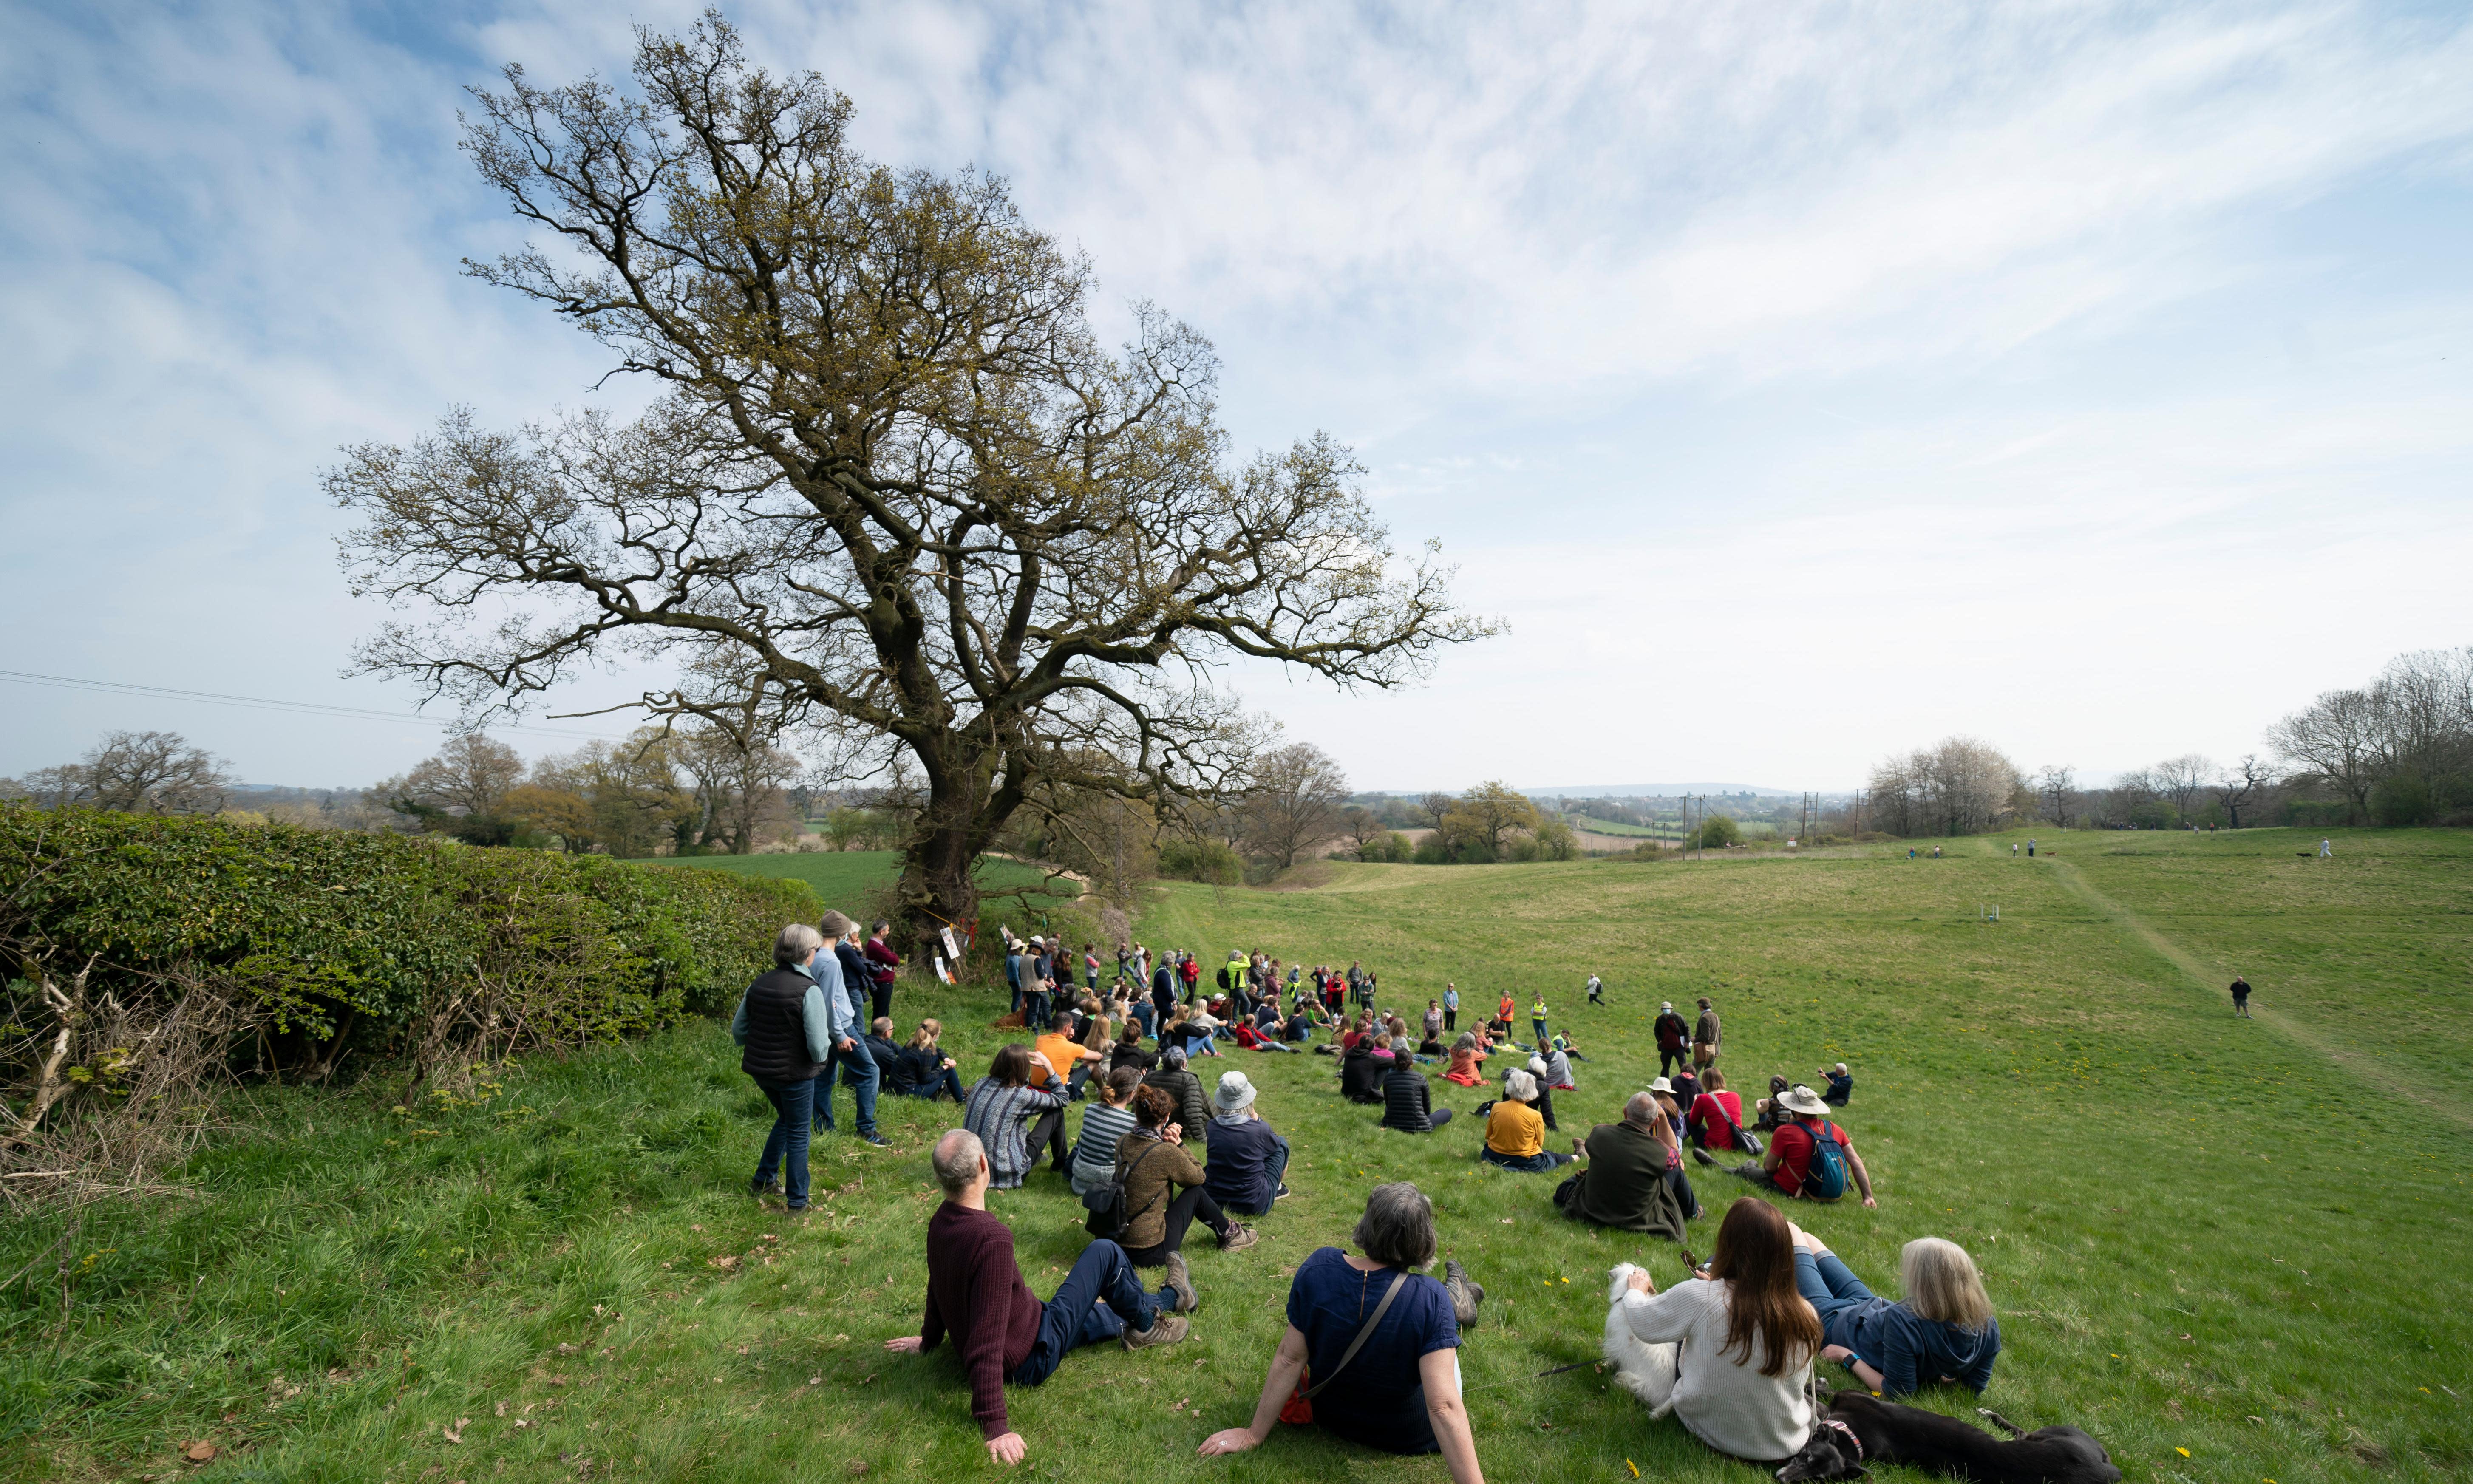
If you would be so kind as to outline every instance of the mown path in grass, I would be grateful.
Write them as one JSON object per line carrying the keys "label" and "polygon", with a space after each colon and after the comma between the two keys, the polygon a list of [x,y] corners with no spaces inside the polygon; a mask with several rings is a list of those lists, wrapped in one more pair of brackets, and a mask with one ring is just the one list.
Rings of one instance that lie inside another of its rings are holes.
{"label": "mown path in grass", "polygon": [[[2438,1097],[2409,1077],[2395,1073],[2371,1057],[2309,1034],[2292,1017],[2252,993],[2251,1017],[2274,1027],[2340,1065],[2345,1071],[2378,1087],[2389,1095],[2413,1102],[2431,1116],[2473,1132],[2473,1111]],[[2076,895],[2117,922],[2186,974],[2195,986],[2213,994],[2219,991],[2213,975],[2195,956],[2152,925],[2093,887],[2075,865],[2053,857],[2048,863],[2038,860]]]}
{"label": "mown path in grass", "polygon": [[[1321,889],[1280,893],[1168,886],[1140,922],[1144,940],[1219,961],[1233,945],[1382,970],[1386,1001],[1415,1008],[1456,978],[1472,1014],[1501,990],[1546,998],[1591,1057],[1556,1109],[1569,1134],[1606,1116],[1655,1069],[1645,1025],[1659,999],[1717,998],[1739,1082],[1849,1060],[1859,1089],[1844,1118],[1880,1180],[1882,1207],[1796,1210],[1864,1276],[1892,1292],[1898,1246],[1922,1233],[1955,1237],[1981,1260],[2007,1343],[1987,1402],[2026,1426],[2072,1421],[2099,1434],[2134,1480],[2456,1479],[2473,1469],[2462,1321],[2473,1288],[2462,1132],[2305,1044],[2340,1001],[2366,1026],[2428,1027],[2431,1046],[2341,1035],[2341,1047],[2412,1082],[2454,1043],[2462,836],[2361,836],[2346,872],[2275,878],[2280,842],[2042,834],[2091,884],[2209,969],[2232,952],[2304,1039],[2242,1020],[2145,937],[2000,841],[1965,842],[1939,862],[1874,847],[1819,856],[1477,868],[1338,867]],[[196,1196],[49,1214],[0,1228],[0,1276],[34,1262],[36,1279],[0,1292],[0,1474],[88,1480],[180,1472],[173,1445],[211,1437],[227,1454],[200,1476],[395,1481],[631,1479],[988,1476],[951,1359],[893,1360],[878,1346],[917,1321],[929,1140],[953,1118],[949,1105],[887,1104],[888,1152],[834,1137],[818,1148],[824,1211],[799,1223],[743,1194],[767,1116],[718,1026],[699,1024],[632,1046],[505,1071],[472,1095],[390,1112],[382,1089],[270,1089],[233,1107],[234,1130],[175,1178]],[[1412,1140],[1336,1097],[1326,1057],[1247,1055],[1203,1065],[1245,1068],[1300,1161],[1258,1249],[1192,1254],[1205,1303],[1190,1342],[1165,1353],[1086,1352],[1012,1403],[1036,1478],[1438,1481],[1440,1465],[1337,1447],[1287,1428],[1255,1455],[1203,1464],[1194,1444],[1245,1416],[1279,1330],[1287,1272],[1318,1244],[1342,1242],[1371,1184],[1414,1178],[1435,1197],[1444,1243],[1491,1291],[1462,1358],[1489,1478],[1752,1480],[1583,1371],[1534,1375],[1595,1354],[1612,1262],[1680,1273],[1670,1249],[1564,1223],[1548,1202],[1553,1181],[1478,1165],[1474,1126]],[[1047,1174],[996,1200],[1043,1292],[1083,1246],[1071,1195]],[[898,1009],[941,1016],[969,1072],[1001,1044],[985,992],[903,985]],[[1480,1095],[1437,1083],[1438,1102],[1469,1114]],[[1741,1187],[1695,1169],[1713,1209]],[[1589,972],[1606,978],[1609,1007],[1580,1004]],[[1973,1397],[1927,1399],[1967,1416]]]}

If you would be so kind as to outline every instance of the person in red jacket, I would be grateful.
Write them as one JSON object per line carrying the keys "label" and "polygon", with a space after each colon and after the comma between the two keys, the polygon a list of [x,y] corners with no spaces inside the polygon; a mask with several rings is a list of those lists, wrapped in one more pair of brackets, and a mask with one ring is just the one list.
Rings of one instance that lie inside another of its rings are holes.
{"label": "person in red jacket", "polygon": [[1167,1257],[1167,1284],[1155,1296],[1144,1291],[1123,1248],[1110,1239],[1092,1240],[1050,1300],[1043,1304],[1030,1292],[1016,1259],[1011,1228],[985,1209],[990,1171],[981,1140],[967,1130],[953,1129],[939,1138],[930,1161],[946,1199],[929,1220],[926,1237],[928,1284],[921,1331],[884,1342],[887,1352],[915,1354],[935,1349],[950,1332],[972,1387],[972,1410],[993,1461],[1011,1466],[1026,1455],[1026,1443],[1009,1424],[1003,1384],[1041,1385],[1068,1353],[1081,1345],[1117,1338],[1128,1351],[1175,1344],[1187,1337],[1197,1300],[1180,1254]]}
{"label": "person in red jacket", "polygon": [[898,969],[903,959],[885,940],[891,923],[879,919],[872,924],[870,937],[862,950],[872,973],[873,1019],[889,1017],[892,994]]}

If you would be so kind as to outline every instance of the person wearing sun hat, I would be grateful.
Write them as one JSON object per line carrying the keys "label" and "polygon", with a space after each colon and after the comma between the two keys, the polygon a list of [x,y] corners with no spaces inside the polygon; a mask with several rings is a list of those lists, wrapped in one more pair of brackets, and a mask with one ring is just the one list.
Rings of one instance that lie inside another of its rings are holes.
{"label": "person wearing sun hat", "polygon": [[1233,1213],[1258,1216],[1268,1212],[1276,1200],[1289,1194],[1282,1180],[1289,1161],[1290,1146],[1261,1115],[1256,1107],[1257,1089],[1243,1071],[1229,1071],[1221,1076],[1212,1097],[1212,1119],[1207,1131],[1206,1189],[1222,1209]]}
{"label": "person wearing sun hat", "polygon": [[[1845,1131],[1828,1119],[1828,1106],[1808,1087],[1797,1083],[1776,1100],[1793,1118],[1777,1129],[1763,1159],[1735,1166],[1730,1172],[1757,1185],[1789,1197],[1828,1200],[1839,1199],[1843,1192],[1829,1194],[1825,1192],[1814,1169],[1821,1140],[1831,1140],[1837,1147],[1866,1209],[1878,1206],[1867,1170]],[[1701,1163],[1715,1166],[1718,1162],[1701,1148],[1693,1153]]]}

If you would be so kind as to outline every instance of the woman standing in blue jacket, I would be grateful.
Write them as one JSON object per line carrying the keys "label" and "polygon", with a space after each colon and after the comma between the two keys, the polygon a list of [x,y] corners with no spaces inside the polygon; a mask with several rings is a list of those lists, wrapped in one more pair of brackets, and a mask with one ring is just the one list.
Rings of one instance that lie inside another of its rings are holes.
{"label": "woman standing in blue jacket", "polygon": [[1958,1382],[1980,1393],[1987,1387],[2000,1346],[1998,1324],[1972,1257],[1955,1242],[1929,1236],[1909,1241],[1901,1252],[1900,1273],[1907,1299],[1893,1302],[1875,1296],[1816,1236],[1792,1227],[1798,1289],[1819,1314],[1824,1331],[1823,1358],[1843,1362],[1868,1389],[1893,1400],[1937,1382]]}

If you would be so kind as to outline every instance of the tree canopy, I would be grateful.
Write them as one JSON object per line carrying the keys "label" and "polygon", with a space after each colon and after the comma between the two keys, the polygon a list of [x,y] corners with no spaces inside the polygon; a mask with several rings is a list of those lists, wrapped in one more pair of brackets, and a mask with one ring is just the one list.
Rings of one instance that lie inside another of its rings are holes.
{"label": "tree canopy", "polygon": [[476,709],[519,706],[585,667],[650,657],[677,662],[679,682],[640,698],[642,711],[829,734],[835,766],[857,777],[904,758],[923,785],[900,892],[915,928],[972,913],[970,864],[1038,787],[1057,783],[1147,800],[1223,794],[1240,781],[1248,734],[1212,677],[1233,656],[1277,660],[1346,685],[1393,685],[1422,677],[1440,647],[1492,632],[1455,607],[1433,553],[1404,560],[1361,495],[1352,453],[1320,433],[1239,462],[1216,418],[1214,352],[1202,335],[1151,304],[1134,306],[1132,342],[1111,351],[1090,324],[1091,266],[1023,221],[998,179],[884,167],[850,144],[851,103],[813,73],[778,78],[751,64],[730,25],[709,12],[684,37],[639,31],[631,90],[593,78],[545,89],[510,65],[501,90],[476,90],[464,146],[482,176],[544,240],[468,271],[544,305],[609,348],[615,371],[654,377],[665,395],[632,422],[590,410],[503,432],[458,409],[412,445],[357,445],[325,477],[331,495],[359,519],[344,549],[355,589],[414,611],[365,644],[366,669],[415,678]]}

